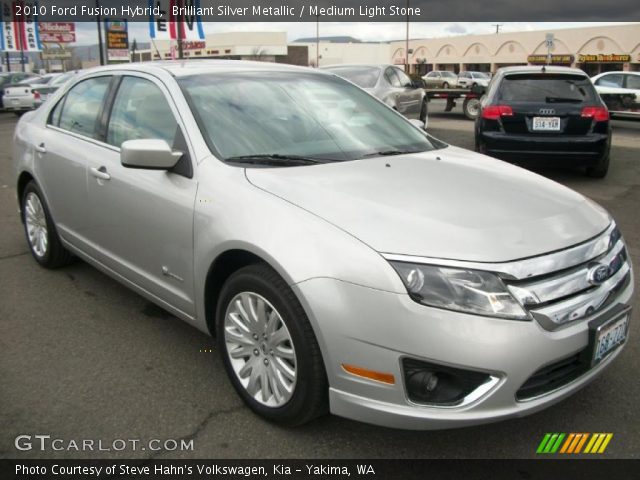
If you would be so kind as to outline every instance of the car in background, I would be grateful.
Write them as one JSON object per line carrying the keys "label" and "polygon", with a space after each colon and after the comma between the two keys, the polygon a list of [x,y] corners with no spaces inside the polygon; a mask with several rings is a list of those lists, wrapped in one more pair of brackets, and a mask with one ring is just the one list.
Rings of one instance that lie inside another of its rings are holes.
{"label": "car in background", "polygon": [[596,89],[607,106],[612,116],[619,118],[640,118],[640,72],[610,71],[591,77]]}
{"label": "car in background", "polygon": [[458,84],[457,84],[459,88],[471,88],[477,86],[488,87],[491,77],[488,73],[483,72],[469,71],[462,71],[458,76]]}
{"label": "car in background", "polygon": [[348,65],[343,64],[323,67],[319,68],[337,75],[357,85],[376,97],[389,106],[410,119],[417,119],[424,123],[425,129],[428,119],[428,100],[422,86],[412,81],[408,75],[401,69],[393,65]]}
{"label": "car in background", "polygon": [[0,110],[2,110],[4,90],[6,86],[14,84],[22,81],[29,78],[37,78],[38,76],[34,74],[30,73],[22,72],[8,72],[4,73],[0,73]]}
{"label": "car in background", "polygon": [[76,70],[64,73],[58,75],[54,78],[47,84],[42,86],[37,86],[37,91],[40,95],[41,103],[43,103],[56,91],[72,78],[80,72]]}
{"label": "car in background", "polygon": [[604,177],[608,171],[611,131],[608,111],[589,78],[582,70],[565,67],[523,67],[504,67],[497,72],[486,95],[481,101],[481,110],[475,124],[475,136],[476,150],[491,156],[524,165],[541,166],[585,166],[587,175],[598,178]]}
{"label": "car in background", "polygon": [[4,111],[12,111],[18,116],[27,111],[33,110],[39,107],[43,101],[39,89],[45,88],[62,74],[54,73],[37,77],[25,79],[18,83],[4,87],[3,104]]}
{"label": "car in background", "polygon": [[453,88],[458,86],[458,76],[454,72],[448,71],[435,70],[428,73],[422,77],[423,83],[424,81],[425,88]]}

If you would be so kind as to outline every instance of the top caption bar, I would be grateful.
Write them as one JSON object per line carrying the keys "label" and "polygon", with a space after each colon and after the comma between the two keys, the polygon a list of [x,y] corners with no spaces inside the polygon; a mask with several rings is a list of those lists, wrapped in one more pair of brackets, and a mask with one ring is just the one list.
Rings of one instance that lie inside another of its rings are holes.
{"label": "top caption bar", "polygon": [[14,21],[28,21],[33,16],[37,16],[39,21],[65,21],[86,22],[95,21],[97,16],[124,19],[132,22],[173,21],[177,18],[197,22],[405,22],[474,21],[619,21],[629,22],[640,20],[640,3],[636,0],[617,0],[612,4],[599,0],[538,0],[534,2],[523,2],[511,0],[320,0],[124,0],[101,0],[98,4],[77,0],[17,0],[0,0],[3,10],[11,9],[12,4],[16,3]]}

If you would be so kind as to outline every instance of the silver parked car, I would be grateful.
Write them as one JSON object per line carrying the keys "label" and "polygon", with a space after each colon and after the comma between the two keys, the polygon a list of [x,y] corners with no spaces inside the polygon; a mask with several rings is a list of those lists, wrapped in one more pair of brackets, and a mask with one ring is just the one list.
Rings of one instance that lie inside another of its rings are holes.
{"label": "silver parked car", "polygon": [[622,119],[625,118],[636,119],[640,117],[640,72],[610,71],[595,76],[591,79],[597,91],[607,106],[612,115]]}
{"label": "silver parked car", "polygon": [[359,86],[378,98],[386,104],[411,119],[418,119],[426,124],[428,120],[428,102],[422,85],[412,81],[408,75],[401,69],[392,65],[336,65],[321,67],[321,69],[331,72],[344,78]]}
{"label": "silver parked car", "polygon": [[489,73],[482,72],[468,71],[462,71],[458,76],[458,86],[461,88],[470,88],[478,86],[483,87],[488,87],[491,77]]}
{"label": "silver parked car", "polygon": [[435,70],[428,73],[422,77],[426,88],[454,88],[458,86],[458,76],[454,72],[450,71]]}
{"label": "silver parked car", "polygon": [[116,65],[82,72],[39,109],[22,117],[13,136],[16,184],[26,237],[35,260],[46,268],[62,267],[75,254],[195,327],[216,335],[225,368],[237,392],[251,409],[267,419],[289,425],[304,423],[328,411],[346,417],[387,426],[415,429],[463,426],[530,414],[567,397],[595,378],[622,352],[628,330],[633,282],[630,260],[619,230],[607,211],[579,194],[526,170],[438,141],[368,93],[329,72],[261,62],[201,61]]}

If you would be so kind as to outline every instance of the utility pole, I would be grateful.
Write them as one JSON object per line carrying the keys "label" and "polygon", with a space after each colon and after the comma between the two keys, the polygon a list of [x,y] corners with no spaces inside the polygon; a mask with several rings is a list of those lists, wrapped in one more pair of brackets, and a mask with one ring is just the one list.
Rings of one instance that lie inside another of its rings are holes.
{"label": "utility pole", "polygon": [[410,70],[409,61],[409,16],[410,0],[407,0],[406,3],[407,12],[406,23],[406,30],[405,61],[405,71],[408,75]]}
{"label": "utility pole", "polygon": [[496,27],[496,32],[494,33],[499,34],[500,27],[504,25],[502,24],[493,24],[491,25]]}
{"label": "utility pole", "polygon": [[[98,37],[99,55],[100,61],[100,65],[104,65],[105,61],[103,48],[102,31],[102,17],[98,14],[96,17]],[[100,10],[100,1],[96,0],[95,2],[98,13]]]}
{"label": "utility pole", "polygon": [[9,52],[7,51],[5,52],[5,56],[7,67],[7,72],[11,72],[10,57]]}

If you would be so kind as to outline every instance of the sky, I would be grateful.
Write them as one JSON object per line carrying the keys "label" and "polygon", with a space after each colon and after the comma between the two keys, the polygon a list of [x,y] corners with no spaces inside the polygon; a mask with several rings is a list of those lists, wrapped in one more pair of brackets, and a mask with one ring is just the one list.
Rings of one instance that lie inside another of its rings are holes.
{"label": "sky", "polygon": [[[402,22],[320,22],[320,36],[351,36],[364,41],[386,41],[404,39],[406,34],[406,24]],[[204,24],[205,33],[228,32],[257,32],[268,31],[287,32],[288,40],[292,41],[305,37],[316,37],[316,23],[300,22],[263,22],[242,22],[232,23],[210,22]],[[419,38],[445,37],[459,35],[496,33],[495,22],[415,22],[410,24],[410,38]],[[621,24],[613,22],[502,22],[500,32],[513,32],[543,30],[552,31],[565,28]],[[77,22],[77,45],[97,44],[96,24],[91,22]],[[139,42],[149,42],[148,24],[141,22],[131,22],[129,38],[131,42],[134,38]]]}

